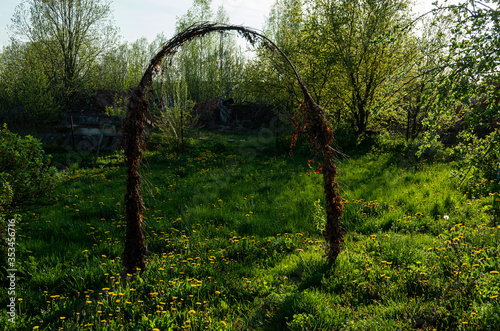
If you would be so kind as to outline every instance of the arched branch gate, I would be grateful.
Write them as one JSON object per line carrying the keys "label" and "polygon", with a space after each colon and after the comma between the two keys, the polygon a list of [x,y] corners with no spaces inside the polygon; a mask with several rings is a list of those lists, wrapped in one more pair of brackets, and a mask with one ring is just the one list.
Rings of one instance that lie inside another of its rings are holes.
{"label": "arched branch gate", "polygon": [[323,175],[326,204],[327,221],[324,235],[327,242],[326,256],[330,262],[334,261],[340,252],[343,239],[340,222],[343,207],[336,180],[337,172],[333,159],[335,152],[330,145],[334,139],[332,131],[325,121],[324,112],[315,102],[312,98],[294,66],[279,47],[263,34],[246,27],[206,22],[190,27],[175,36],[163,45],[157,54],[153,57],[140,82],[136,88],[131,89],[124,129],[126,164],[128,168],[127,175],[127,190],[125,196],[125,209],[127,225],[125,247],[122,259],[123,265],[128,272],[135,272],[138,268],[144,271],[147,248],[144,239],[142,212],[145,208],[142,197],[139,170],[144,145],[144,121],[145,115],[149,108],[149,104],[146,99],[146,92],[152,87],[153,75],[160,65],[164,58],[173,56],[184,43],[213,32],[220,31],[235,31],[253,45],[259,42],[265,47],[274,52],[278,52],[291,67],[302,90],[304,99],[296,118],[297,131],[304,131],[307,135],[307,139],[315,152],[321,153],[324,162],[318,168]]}

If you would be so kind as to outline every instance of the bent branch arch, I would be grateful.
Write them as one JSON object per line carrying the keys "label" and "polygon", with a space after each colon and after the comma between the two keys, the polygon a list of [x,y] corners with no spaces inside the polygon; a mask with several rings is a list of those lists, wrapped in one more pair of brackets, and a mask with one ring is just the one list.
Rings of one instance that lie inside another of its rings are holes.
{"label": "bent branch arch", "polygon": [[298,114],[296,127],[307,134],[307,139],[315,152],[321,153],[324,163],[318,167],[323,176],[327,218],[324,236],[327,242],[326,255],[330,263],[334,261],[340,252],[343,239],[340,221],[343,207],[336,180],[337,172],[334,162],[335,151],[331,146],[333,139],[333,133],[325,119],[324,112],[312,98],[293,64],[280,48],[266,36],[252,29],[242,26],[205,22],[190,27],[175,36],[163,45],[151,60],[138,86],[131,89],[124,129],[125,154],[127,168],[127,189],[124,201],[127,226],[124,252],[122,258],[122,263],[127,272],[133,273],[138,269],[142,270],[146,269],[145,256],[148,250],[144,239],[143,220],[142,213],[145,209],[141,189],[141,179],[139,171],[144,145],[144,119],[149,107],[146,97],[147,90],[152,87],[153,75],[165,57],[174,56],[178,49],[185,43],[197,38],[216,31],[235,31],[253,45],[258,42],[268,49],[281,55],[292,69],[301,88],[304,98]]}

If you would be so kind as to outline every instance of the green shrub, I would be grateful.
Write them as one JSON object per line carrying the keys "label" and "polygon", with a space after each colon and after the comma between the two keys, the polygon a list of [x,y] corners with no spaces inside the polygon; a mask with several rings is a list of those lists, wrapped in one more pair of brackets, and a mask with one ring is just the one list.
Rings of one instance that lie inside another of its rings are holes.
{"label": "green shrub", "polygon": [[0,218],[6,210],[7,210],[11,203],[13,198],[13,191],[11,186],[7,180],[8,176],[4,173],[0,173]]}
{"label": "green shrub", "polygon": [[386,132],[378,135],[376,138],[376,142],[372,149],[373,153],[391,153],[407,160],[408,161],[417,162],[418,159],[425,160],[423,159],[438,161],[447,161],[449,152],[445,147],[444,144],[438,141],[433,141],[424,146],[424,142],[419,138],[406,141],[403,137]]}
{"label": "green shrub", "polygon": [[192,135],[193,127],[189,124],[193,122],[193,116],[191,112],[192,106],[189,102],[187,106],[182,105],[178,101],[173,107],[164,109],[161,113],[158,124],[159,130],[159,136],[158,134],[160,149],[167,151],[181,152],[188,148],[191,141],[188,137]]}
{"label": "green shrub", "polygon": [[50,160],[45,154],[40,142],[36,139],[30,136],[22,138],[8,130],[6,125],[0,129],[0,211],[8,211],[10,207],[32,202],[50,192],[53,187],[55,168],[49,166]]}

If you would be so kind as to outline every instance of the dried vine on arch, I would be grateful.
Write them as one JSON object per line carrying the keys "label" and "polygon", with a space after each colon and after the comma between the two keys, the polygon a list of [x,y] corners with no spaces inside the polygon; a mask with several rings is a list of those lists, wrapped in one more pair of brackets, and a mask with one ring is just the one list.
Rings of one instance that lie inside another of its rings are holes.
{"label": "dried vine on arch", "polygon": [[162,46],[151,60],[138,86],[130,91],[130,95],[124,129],[126,163],[128,168],[127,179],[127,192],[125,196],[125,208],[127,224],[126,239],[122,262],[128,272],[134,272],[138,268],[143,270],[146,266],[144,260],[147,249],[144,239],[142,213],[145,208],[142,198],[139,168],[144,146],[144,119],[149,107],[146,97],[148,90],[152,88],[153,74],[157,73],[164,58],[174,56],[183,44],[197,38],[216,31],[235,31],[253,45],[258,42],[268,49],[281,55],[293,70],[304,96],[304,100],[301,106],[301,127],[306,130],[309,143],[315,151],[322,153],[324,161],[322,169],[326,202],[327,221],[325,235],[327,242],[327,256],[330,261],[334,261],[340,252],[342,240],[342,234],[340,226],[340,218],[342,211],[341,200],[335,179],[337,175],[336,168],[333,161],[334,151],[330,144],[333,138],[333,134],[325,121],[324,112],[313,100],[294,66],[279,47],[263,34],[247,27],[206,22],[193,25],[175,36]]}

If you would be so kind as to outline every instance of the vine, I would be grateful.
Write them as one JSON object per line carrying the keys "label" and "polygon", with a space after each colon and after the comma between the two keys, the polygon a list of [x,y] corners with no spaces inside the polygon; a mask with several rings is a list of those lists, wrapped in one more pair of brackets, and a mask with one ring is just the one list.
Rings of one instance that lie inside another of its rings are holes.
{"label": "vine", "polygon": [[[327,243],[326,248],[326,256],[330,262],[334,262],[341,251],[343,240],[343,234],[340,221],[343,210],[342,200],[336,179],[338,173],[334,162],[335,152],[331,145],[334,139],[333,133],[326,121],[323,110],[314,101],[306,90],[304,93],[304,100],[300,107],[299,111],[294,117],[296,132],[292,135],[292,148],[296,143],[299,132],[304,132],[313,151],[322,155],[323,163],[318,163],[317,173],[323,174],[323,182],[325,198],[326,203],[325,208],[327,216],[325,227],[323,234]],[[311,160],[307,163],[310,167]]]}

